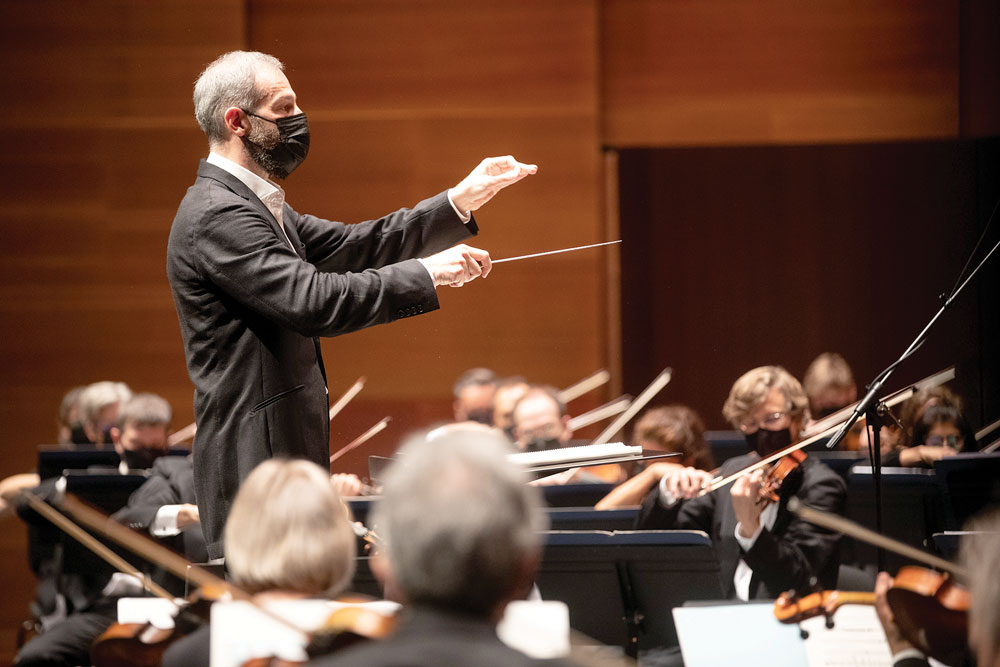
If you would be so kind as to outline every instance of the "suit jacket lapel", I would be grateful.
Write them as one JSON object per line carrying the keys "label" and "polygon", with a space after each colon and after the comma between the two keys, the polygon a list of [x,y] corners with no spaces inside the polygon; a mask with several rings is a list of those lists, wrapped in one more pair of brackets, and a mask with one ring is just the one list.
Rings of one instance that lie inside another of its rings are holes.
{"label": "suit jacket lapel", "polygon": [[[272,213],[253,191],[237,178],[227,171],[207,162],[203,159],[199,165],[198,176],[215,180],[221,183],[236,194],[245,199],[269,222],[279,239],[285,240],[285,233]],[[291,242],[293,251],[300,257],[304,259],[304,252],[297,234],[293,232],[291,225],[286,225],[287,236]]]}

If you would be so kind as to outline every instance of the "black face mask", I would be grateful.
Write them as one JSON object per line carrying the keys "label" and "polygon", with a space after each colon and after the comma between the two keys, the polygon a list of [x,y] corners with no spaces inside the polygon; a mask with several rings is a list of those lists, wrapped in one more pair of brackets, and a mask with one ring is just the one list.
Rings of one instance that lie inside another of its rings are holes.
{"label": "black face mask", "polygon": [[524,451],[543,451],[561,448],[561,442],[556,438],[534,438],[526,444]]}
{"label": "black face mask", "polygon": [[127,467],[132,470],[141,470],[151,468],[155,460],[165,454],[165,450],[155,449],[140,448],[135,450],[122,450],[121,456]]}
{"label": "black face mask", "polygon": [[70,439],[71,443],[80,445],[85,444],[93,444],[87,435],[81,423],[77,422],[72,425]]}
{"label": "black face mask", "polygon": [[466,416],[466,420],[488,425],[492,425],[492,409],[486,409],[484,410],[472,410],[467,412]]}
{"label": "black face mask", "polygon": [[791,444],[791,436],[788,428],[776,431],[772,431],[761,428],[750,434],[745,434],[745,438],[750,448],[757,452],[761,457],[765,457]]}
{"label": "black face mask", "polygon": [[302,113],[275,119],[270,119],[245,110],[248,115],[276,124],[279,135],[276,143],[271,146],[266,146],[251,140],[247,137],[242,138],[252,159],[271,176],[282,179],[287,178],[305,159],[308,153],[310,142],[310,133],[306,114]]}

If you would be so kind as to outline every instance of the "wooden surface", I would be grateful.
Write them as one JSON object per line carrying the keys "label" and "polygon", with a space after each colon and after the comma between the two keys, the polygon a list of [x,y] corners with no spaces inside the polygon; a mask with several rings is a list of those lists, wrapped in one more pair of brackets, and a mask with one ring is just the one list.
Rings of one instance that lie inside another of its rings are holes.
{"label": "wooden surface", "polygon": [[[164,269],[165,243],[174,211],[207,148],[190,109],[192,83],[202,67],[224,51],[241,48],[265,50],[283,59],[315,138],[307,164],[286,183],[290,202],[296,209],[352,222],[416,202],[457,182],[483,156],[509,153],[540,165],[539,172],[476,214],[483,231],[474,242],[499,257],[617,238],[615,160],[606,147],[848,143],[997,134],[996,6],[984,0],[913,3],[896,0],[828,3],[628,0],[518,0],[502,3],[307,0],[290,4],[273,0],[149,3],[108,0],[75,5],[57,0],[7,0],[0,4],[0,82],[5,92],[0,175],[5,197],[0,198],[0,296],[2,456],[0,477],[32,468],[36,445],[53,439],[58,402],[68,387],[110,378],[163,395],[174,405],[177,427],[190,422],[192,393]],[[622,385],[619,354],[636,354],[635,340],[618,334],[631,304],[619,298],[618,275],[630,269],[614,249],[500,266],[488,280],[441,293],[441,311],[323,343],[334,396],[362,373],[370,380],[358,403],[334,424],[332,444],[346,442],[388,413],[396,418],[376,448],[389,453],[406,431],[448,417],[451,381],[464,369],[481,364],[562,387],[603,366],[616,373],[612,386],[573,408],[590,408]],[[0,611],[0,664],[12,656],[14,626],[24,617],[33,582],[26,568],[23,527],[7,517],[0,542],[6,600]],[[805,182],[803,192],[761,189],[760,205],[784,211],[809,203],[823,189]],[[671,261],[640,235],[625,240],[651,266]],[[365,472],[360,452],[345,459],[345,469]],[[645,173],[647,192],[670,190]],[[742,180],[741,172],[704,176]],[[808,342],[826,347],[821,335]]]}

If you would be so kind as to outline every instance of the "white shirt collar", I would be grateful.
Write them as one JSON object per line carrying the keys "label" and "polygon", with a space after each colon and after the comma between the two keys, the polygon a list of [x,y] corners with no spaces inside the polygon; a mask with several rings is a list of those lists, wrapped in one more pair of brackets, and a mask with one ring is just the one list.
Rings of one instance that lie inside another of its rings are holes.
{"label": "white shirt collar", "polygon": [[265,205],[275,218],[284,232],[283,216],[282,211],[285,198],[285,192],[281,187],[272,181],[263,178],[233,161],[211,151],[206,161],[226,171],[238,179],[252,191]]}

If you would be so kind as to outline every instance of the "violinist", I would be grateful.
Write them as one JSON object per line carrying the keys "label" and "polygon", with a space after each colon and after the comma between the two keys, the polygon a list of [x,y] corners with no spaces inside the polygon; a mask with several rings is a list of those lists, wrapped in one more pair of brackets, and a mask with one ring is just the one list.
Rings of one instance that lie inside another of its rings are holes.
{"label": "violinist", "polygon": [[[971,603],[968,610],[968,643],[979,667],[1000,667],[1000,579],[996,572],[996,565],[1000,560],[1000,511],[995,509],[969,523],[966,529],[971,532],[962,538],[961,559],[969,575],[968,587]],[[885,633],[893,658],[894,667],[923,667],[929,664],[925,656],[903,636],[887,600],[887,593],[893,584],[892,578],[885,572],[879,574],[875,590],[875,608]]]}
{"label": "violinist", "polygon": [[657,406],[648,410],[639,418],[634,427],[633,442],[646,450],[681,453],[679,461],[654,461],[643,467],[626,481],[622,483],[595,505],[595,509],[602,510],[637,505],[669,471],[687,467],[708,471],[715,467],[711,451],[704,438],[704,428],[701,418],[693,409],[683,405]]}
{"label": "violinist", "polygon": [[[791,495],[814,507],[840,514],[845,503],[846,487],[842,479],[820,462],[807,458],[781,485],[778,502],[765,500],[761,490],[762,471],[758,470],[712,492],[701,493],[714,476],[692,467],[662,468],[663,476],[643,501],[637,527],[649,529],[698,529],[711,535],[720,563],[723,591],[730,597],[742,599],[774,598],[787,589],[810,590],[817,584],[834,587],[838,570],[839,534],[800,520],[785,509]],[[726,477],[797,440],[808,415],[807,398],[798,380],[779,366],[763,366],[747,372],[735,382],[723,407],[723,415],[744,434],[751,452],[725,462],[718,475]]]}
{"label": "violinist", "polygon": [[[356,541],[347,509],[326,473],[315,464],[302,460],[272,459],[257,466],[246,479],[236,496],[225,527],[225,550],[226,564],[232,583],[244,591],[253,594],[257,603],[320,597],[331,598],[343,591],[353,576]],[[164,655],[164,667],[184,667],[209,664],[210,629],[207,625],[171,645]],[[292,646],[285,650],[301,652],[304,659],[304,646]],[[263,656],[247,655],[245,659]]]}
{"label": "violinist", "polygon": [[493,395],[492,416],[492,425],[500,429],[513,441],[515,437],[513,431],[513,409],[518,400],[527,392],[531,385],[522,376],[511,376],[497,381]]}
{"label": "violinist", "polygon": [[524,476],[505,459],[511,446],[499,432],[476,424],[463,423],[438,428],[432,441],[421,437],[406,443],[385,478],[383,496],[374,509],[373,521],[385,546],[374,558],[373,570],[382,582],[387,596],[405,604],[399,628],[385,639],[353,647],[310,664],[328,666],[352,666],[407,665],[411,667],[460,665],[507,666],[566,663],[535,660],[502,643],[494,630],[508,601],[524,597],[530,588],[541,557],[541,539],[538,531],[546,527],[538,490],[525,484]]}

